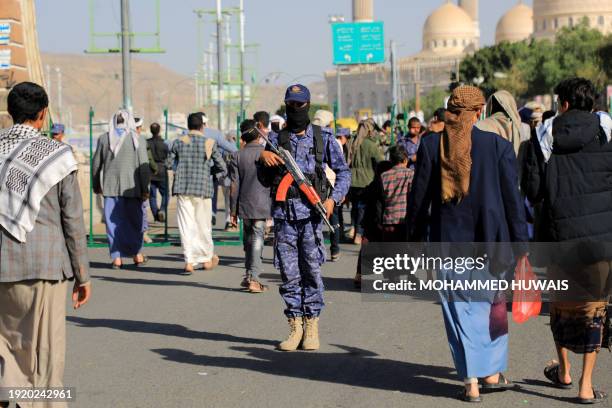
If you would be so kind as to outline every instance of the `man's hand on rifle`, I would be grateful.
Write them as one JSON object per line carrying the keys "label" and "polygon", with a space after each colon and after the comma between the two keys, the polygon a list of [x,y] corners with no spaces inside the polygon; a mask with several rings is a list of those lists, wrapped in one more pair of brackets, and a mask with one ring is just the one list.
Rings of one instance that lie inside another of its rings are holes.
{"label": "man's hand on rifle", "polygon": [[260,161],[267,167],[274,167],[284,165],[284,162],[281,157],[274,153],[270,151],[262,151],[260,155]]}
{"label": "man's hand on rifle", "polygon": [[328,220],[332,215],[335,207],[335,202],[333,199],[329,198],[324,203],[324,205],[327,215]]}

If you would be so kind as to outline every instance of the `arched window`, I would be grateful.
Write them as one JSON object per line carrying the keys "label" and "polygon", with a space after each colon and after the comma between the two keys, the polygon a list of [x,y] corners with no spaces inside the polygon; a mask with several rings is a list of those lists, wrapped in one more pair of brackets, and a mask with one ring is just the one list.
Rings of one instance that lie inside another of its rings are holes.
{"label": "arched window", "polygon": [[558,29],[559,27],[559,22],[558,18],[554,18],[554,22],[553,23],[554,29]]}
{"label": "arched window", "polygon": [[603,26],[605,25],[605,21],[604,16],[599,16],[598,19],[598,25]]}
{"label": "arched window", "polygon": [[568,20],[568,23],[569,27],[573,27],[574,26],[574,22],[573,17],[570,16]]}

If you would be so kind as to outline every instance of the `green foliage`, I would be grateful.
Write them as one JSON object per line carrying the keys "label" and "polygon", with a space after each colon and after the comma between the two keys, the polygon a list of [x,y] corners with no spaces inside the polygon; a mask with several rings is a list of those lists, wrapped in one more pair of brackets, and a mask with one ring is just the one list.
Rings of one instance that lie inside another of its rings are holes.
{"label": "green foliage", "polygon": [[[444,107],[444,100],[449,94],[447,91],[441,88],[434,88],[426,94],[422,96],[420,102],[421,106],[421,110],[423,111],[425,119],[427,120],[432,117],[435,110],[439,108]],[[414,109],[416,104],[414,97],[403,107],[404,111],[408,112]]]}
{"label": "green foliage", "polygon": [[600,89],[612,78],[612,74],[609,62],[612,57],[612,35],[605,37],[600,31],[588,28],[587,21],[571,28],[565,27],[560,30],[554,43],[547,40],[528,40],[516,43],[503,43],[490,47],[483,48],[462,62],[460,70],[461,80],[470,84],[474,78],[482,77],[484,81],[480,86],[487,95],[504,88],[519,98],[527,98],[548,93],[563,79],[576,76],[584,77],[591,80]]}

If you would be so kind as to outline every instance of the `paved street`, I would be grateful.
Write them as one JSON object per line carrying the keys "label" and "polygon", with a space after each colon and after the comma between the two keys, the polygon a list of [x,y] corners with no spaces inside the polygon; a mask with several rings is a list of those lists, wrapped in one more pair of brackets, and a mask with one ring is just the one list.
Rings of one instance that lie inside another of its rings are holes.
{"label": "paved street", "polygon": [[[274,350],[275,343],[286,335],[287,327],[277,289],[279,277],[271,264],[272,248],[266,247],[265,281],[272,287],[268,293],[254,295],[237,289],[243,272],[243,256],[241,247],[219,247],[221,266],[212,272],[200,271],[189,277],[178,275],[183,266],[179,247],[146,248],[151,260],[148,266],[139,269],[129,266],[120,271],[110,270],[107,249],[101,248],[90,249],[94,291],[92,302],[77,312],[69,311],[67,356],[65,384],[77,388],[77,407],[320,407],[451,407],[465,405],[454,399],[460,384],[455,376],[438,305],[424,302],[378,303],[362,302],[360,293],[352,289],[357,247],[347,244],[340,262],[326,264],[324,268],[327,306],[321,320],[322,345],[319,352],[282,353]],[[541,369],[553,355],[553,345],[546,315],[520,326],[512,325],[510,347],[511,362],[509,376],[522,385],[519,391],[485,395],[485,407],[565,407],[577,391],[561,391],[546,386]],[[595,375],[595,383],[605,390],[612,391],[612,355],[603,350]],[[574,356],[573,361],[577,369],[581,362]]]}

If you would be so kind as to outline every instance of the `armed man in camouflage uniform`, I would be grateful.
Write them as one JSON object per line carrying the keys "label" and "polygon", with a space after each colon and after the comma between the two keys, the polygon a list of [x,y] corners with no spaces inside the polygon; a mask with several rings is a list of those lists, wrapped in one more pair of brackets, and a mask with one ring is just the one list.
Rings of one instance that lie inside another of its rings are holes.
{"label": "armed man in camouflage uniform", "polygon": [[[321,266],[325,261],[325,250],[322,231],[323,220],[295,184],[290,188],[285,202],[273,202],[272,215],[275,220],[275,238],[274,249],[275,267],[280,271],[282,282],[280,293],[286,305],[285,313],[290,324],[290,333],[287,339],[279,344],[278,349],[285,351],[294,351],[301,345],[303,350],[315,350],[319,349],[318,319],[324,305],[323,298],[323,282],[321,276]],[[311,124],[309,119],[310,93],[306,87],[298,84],[288,87],[285,96],[287,119],[287,127],[278,134],[271,135],[271,143],[290,151],[301,170],[308,177],[319,194],[329,217],[333,213],[334,207],[340,205],[350,186],[351,173],[347,165],[342,151],[330,131]],[[272,193],[273,198],[284,172],[283,163],[279,156],[270,151],[261,152],[260,160],[265,166],[265,173],[271,181]],[[336,173],[336,180],[333,190],[325,176],[326,166]]]}

